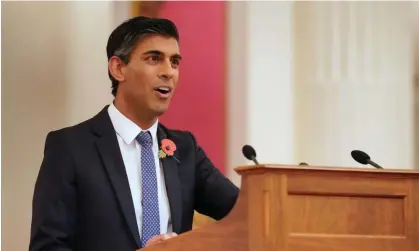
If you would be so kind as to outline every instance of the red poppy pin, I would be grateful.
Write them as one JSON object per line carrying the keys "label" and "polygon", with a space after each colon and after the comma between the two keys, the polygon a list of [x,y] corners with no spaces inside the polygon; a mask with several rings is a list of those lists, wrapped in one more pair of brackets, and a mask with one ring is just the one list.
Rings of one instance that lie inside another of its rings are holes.
{"label": "red poppy pin", "polygon": [[159,152],[159,158],[165,158],[166,156],[170,156],[174,158],[176,161],[181,162],[175,157],[174,156],[174,152],[175,152],[177,148],[174,142],[169,139],[163,139],[161,142],[161,148]]}

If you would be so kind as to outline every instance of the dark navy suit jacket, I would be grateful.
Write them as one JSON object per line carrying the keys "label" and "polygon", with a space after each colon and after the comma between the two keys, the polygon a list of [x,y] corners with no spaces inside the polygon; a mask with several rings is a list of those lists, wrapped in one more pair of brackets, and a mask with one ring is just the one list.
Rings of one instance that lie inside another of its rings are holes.
{"label": "dark navy suit jacket", "polygon": [[[135,214],[129,184],[116,134],[107,111],[107,106],[94,117],[84,122],[74,126],[51,132],[47,135],[43,160],[36,183],[34,191],[30,245],[29,251],[133,251],[141,247]],[[173,231],[179,234],[192,229],[194,210],[218,220],[226,216],[234,206],[240,190],[226,178],[215,168],[202,149],[197,144],[193,135],[185,131],[170,130],[159,124],[157,135],[160,141],[165,138],[171,139],[177,146],[175,156],[180,162],[168,157],[162,159],[165,180],[171,213]]]}

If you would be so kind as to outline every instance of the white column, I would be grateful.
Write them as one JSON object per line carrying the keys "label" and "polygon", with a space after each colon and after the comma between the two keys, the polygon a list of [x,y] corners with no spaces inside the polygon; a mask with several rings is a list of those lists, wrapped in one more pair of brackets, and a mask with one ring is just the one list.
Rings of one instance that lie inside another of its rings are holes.
{"label": "white column", "polygon": [[2,250],[28,250],[29,246],[32,199],[34,184],[42,159],[46,133],[49,130],[64,126],[66,121],[65,106],[66,73],[63,65],[66,55],[65,50],[68,41],[63,38],[67,28],[66,21],[66,9],[69,3],[61,2],[41,2],[3,2],[2,7],[2,135],[2,209]]}
{"label": "white column", "polygon": [[228,10],[227,21],[228,25],[227,34],[227,42],[228,40],[227,50],[228,54],[226,58],[228,60],[227,65],[227,102],[226,100],[227,108],[227,159],[226,174],[235,184],[240,185],[240,177],[235,173],[233,169],[238,166],[246,163],[241,152],[241,147],[248,142],[246,135],[249,127],[246,122],[247,117],[247,104],[246,100],[247,86],[247,76],[245,73],[248,69],[246,63],[248,57],[246,53],[246,49],[248,45],[247,36],[246,18],[246,2],[228,2]]}
{"label": "white column", "polygon": [[294,104],[292,80],[293,62],[293,2],[229,2],[229,13],[228,17],[229,29],[229,53],[227,57],[229,61],[228,96],[228,158],[229,176],[235,183],[239,185],[239,178],[232,169],[240,165],[249,164],[241,153],[241,147],[245,144],[250,144],[256,149],[259,162],[264,163],[293,163],[294,143],[293,104]]}
{"label": "white column", "polygon": [[105,48],[108,35],[114,25],[113,21],[112,2],[6,2],[1,4],[3,9],[2,16],[2,119],[2,189],[2,250],[27,250],[29,245],[32,199],[35,180],[42,160],[46,133],[50,131],[77,123],[92,116],[104,105],[110,101],[110,82],[107,76],[107,62]]}
{"label": "white column", "polygon": [[111,87],[111,83],[108,76],[106,48],[108,38],[113,29],[116,27],[114,19],[116,16],[113,6],[116,4],[112,1],[96,2],[83,2],[75,1],[70,4],[69,12],[72,16],[69,20],[69,29],[67,33],[69,45],[66,49],[67,53],[67,65],[68,79],[67,92],[68,124],[75,124],[91,117],[107,104],[112,101]]}
{"label": "white column", "polygon": [[413,56],[409,4],[405,2],[382,3],[322,2],[300,3],[296,4],[296,75],[296,103],[297,157],[314,165],[361,166],[352,160],[350,153],[352,149],[360,149],[369,153],[372,159],[388,168],[413,168],[414,155],[413,108]]}
{"label": "white column", "polygon": [[[413,16],[413,27],[415,39],[415,46],[414,44],[415,52],[415,128],[418,128],[419,124],[419,2],[415,2],[414,1],[412,10]],[[418,170],[419,168],[419,131],[414,129],[415,133],[415,165]]]}

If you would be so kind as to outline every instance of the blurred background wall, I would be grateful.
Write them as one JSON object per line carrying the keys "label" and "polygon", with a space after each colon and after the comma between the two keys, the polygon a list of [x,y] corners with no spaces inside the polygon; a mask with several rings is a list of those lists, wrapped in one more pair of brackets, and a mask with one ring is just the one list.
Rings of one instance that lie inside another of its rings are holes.
{"label": "blurred background wall", "polygon": [[[419,70],[419,4],[412,2],[317,3],[267,2],[219,2],[205,3],[165,2],[151,14],[171,18],[178,24],[182,39],[181,52],[187,56],[187,62],[182,66],[180,84],[171,109],[161,120],[172,127],[191,130],[218,167],[236,183],[240,183],[232,168],[248,163],[241,154],[242,145],[248,143],[256,148],[260,163],[294,164],[304,161],[314,165],[360,167],[349,157],[352,149],[364,149],[381,165],[391,168],[417,168],[419,137],[417,133],[419,108],[418,81],[415,76]],[[33,187],[43,155],[44,139],[49,131],[75,124],[91,117],[112,100],[107,70],[105,47],[110,32],[121,22],[140,10],[129,2],[2,2],[2,251],[27,250],[28,244]]]}
{"label": "blurred background wall", "polygon": [[107,103],[111,101],[109,80],[107,74],[107,60],[105,50],[107,38],[114,27],[114,2],[85,2],[73,1],[71,2],[2,2],[2,135],[2,236],[1,249],[11,251],[28,250],[32,195],[34,183],[42,160],[44,143],[47,132],[82,121],[93,115]]}

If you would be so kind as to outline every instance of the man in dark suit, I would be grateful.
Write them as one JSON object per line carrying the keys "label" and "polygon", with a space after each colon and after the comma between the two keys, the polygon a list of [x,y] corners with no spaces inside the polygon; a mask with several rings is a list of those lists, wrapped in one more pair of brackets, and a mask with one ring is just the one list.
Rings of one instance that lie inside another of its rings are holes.
{"label": "man in dark suit", "polygon": [[170,20],[138,17],[125,21],[110,34],[107,46],[108,68],[115,100],[91,119],[74,126],[51,132],[47,135],[43,160],[35,186],[31,230],[30,251],[130,251],[162,241],[166,238],[191,230],[194,210],[218,220],[226,216],[235,204],[239,190],[215,168],[192,134],[186,131],[171,130],[158,123],[158,117],[166,111],[178,82],[180,60],[179,37],[175,26]]}

